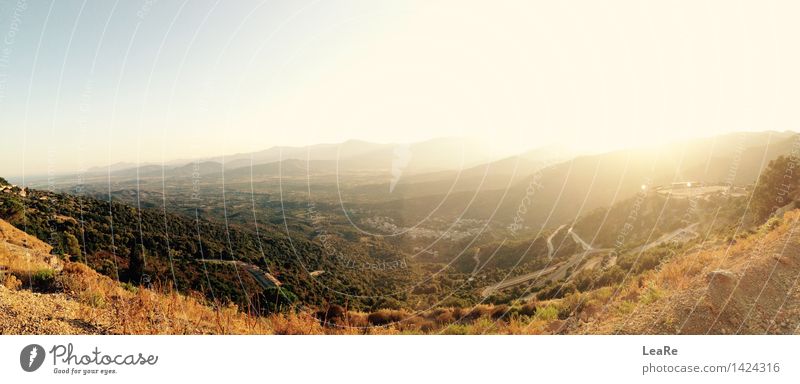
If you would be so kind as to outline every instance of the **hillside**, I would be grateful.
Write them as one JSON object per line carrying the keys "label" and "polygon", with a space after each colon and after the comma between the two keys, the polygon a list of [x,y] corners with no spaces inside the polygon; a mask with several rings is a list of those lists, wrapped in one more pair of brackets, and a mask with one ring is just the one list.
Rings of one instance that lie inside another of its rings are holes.
{"label": "hillside", "polygon": [[570,333],[675,334],[796,334],[800,332],[800,243],[800,209],[786,213],[782,219],[774,218],[754,233],[745,232],[734,241],[713,246],[687,250],[663,265],[654,272],[642,275],[619,289],[617,296],[604,305],[592,309],[590,314],[585,310],[588,322],[575,324],[563,330]]}
{"label": "hillside", "polygon": [[94,271],[83,263],[66,260],[50,254],[51,247],[0,219],[0,334],[218,334],[365,334],[432,333],[479,333],[499,331],[492,317],[502,312],[504,308],[481,306],[468,310],[448,308],[414,314],[405,311],[384,309],[371,313],[348,311],[339,306],[333,305],[320,311],[292,311],[264,316],[248,315],[232,304],[214,304],[201,297],[183,295],[165,287],[145,288],[115,281]]}
{"label": "hillside", "polygon": [[205,298],[182,295],[163,287],[148,288],[122,284],[99,274],[80,262],[72,262],[50,254],[50,246],[0,220],[0,334],[111,334],[346,333],[350,334],[377,333],[472,334],[476,333],[525,334],[557,333],[692,334],[793,334],[800,330],[800,291],[797,286],[800,269],[800,233],[796,230],[800,220],[800,210],[792,210],[779,219],[774,218],[753,232],[744,232],[734,240],[695,246],[664,260],[656,269],[629,276],[621,283],[568,294],[559,299],[522,301],[511,305],[479,305],[468,308],[438,308],[420,312],[384,309],[369,313],[348,310],[334,306],[317,313],[306,311],[276,314],[263,317],[246,315],[232,305],[209,305]]}
{"label": "hillside", "polygon": [[[673,185],[630,184],[635,196],[613,198],[613,204],[589,210],[587,199],[564,194],[564,206],[580,212],[569,221],[533,232],[523,215],[520,231],[509,234],[502,227],[484,232],[481,227],[494,219],[463,221],[450,233],[421,229],[402,236],[390,236],[398,227],[392,220],[361,211],[362,224],[386,229],[386,236],[355,231],[354,223],[336,216],[337,205],[280,203],[280,210],[257,211],[255,197],[225,195],[211,210],[190,209],[197,202],[188,197],[186,209],[178,209],[182,197],[137,209],[138,192],[133,190],[128,204],[117,202],[117,194],[99,198],[8,187],[0,195],[0,218],[42,241],[31,241],[10,229],[6,247],[18,256],[5,262],[14,278],[3,280],[10,290],[28,287],[8,297],[10,314],[36,316],[40,300],[75,313],[121,300],[109,324],[128,328],[116,315],[142,291],[170,299],[188,297],[200,308],[241,308],[234,313],[262,321],[278,319],[304,324],[301,330],[285,329],[277,332],[348,333],[398,332],[419,333],[791,333],[798,310],[792,278],[800,272],[793,252],[797,244],[793,229],[799,213],[794,211],[800,198],[800,174],[794,173],[798,157],[777,157],[759,174],[757,185],[706,184],[685,182]],[[184,325],[168,325],[169,332],[218,332]],[[423,248],[431,239],[449,235],[432,251]],[[760,171],[762,162],[749,161],[740,168]],[[772,153],[756,139],[754,143],[765,159]],[[97,332],[139,332],[108,328],[99,327]],[[545,194],[542,201],[531,199],[531,208],[548,201]],[[78,303],[60,302],[76,293]],[[38,257],[26,259],[23,255],[36,250]],[[21,324],[40,324],[32,317]],[[66,328],[71,332],[90,332],[86,329]],[[185,320],[203,323],[191,316]],[[623,166],[612,161],[610,168]]]}
{"label": "hillside", "polygon": [[[405,221],[413,223],[433,214],[443,217],[488,218],[500,223],[510,223],[523,200],[532,200],[521,219],[534,232],[543,227],[551,227],[574,220],[598,208],[611,206],[636,195],[643,186],[660,186],[689,180],[703,183],[742,186],[751,184],[770,161],[781,155],[790,155],[799,138],[794,132],[768,132],[743,132],[646,148],[628,149],[593,155],[579,156],[573,159],[555,164],[520,178],[510,185],[508,177],[504,186],[497,190],[463,191],[455,190],[375,204],[369,208],[387,215],[395,213]],[[419,189],[411,185],[403,188]]]}
{"label": "hillside", "polygon": [[193,298],[177,294],[161,294],[149,289],[122,285],[95,272],[82,263],[66,261],[50,254],[51,247],[0,219],[0,305],[0,334],[160,334],[269,333],[270,329],[265,322],[247,316],[231,306],[214,309]]}
{"label": "hillside", "polygon": [[[288,234],[280,228],[269,224],[248,227],[175,214],[158,209],[138,209],[133,206],[90,198],[32,190],[25,195],[0,193],[0,217],[28,233],[53,245],[55,254],[64,255],[71,261],[79,261],[113,279],[138,285],[157,284],[168,285],[184,294],[197,293],[209,299],[232,303],[256,311],[266,313],[301,304],[312,305],[350,301],[353,307],[372,306],[377,302],[349,298],[343,293],[374,294],[379,289],[396,289],[411,277],[380,270],[358,270],[344,262],[341,255],[325,251],[325,246],[332,247],[345,254],[349,263],[392,262],[398,259],[389,250],[378,248],[358,248],[339,239],[330,231],[325,245],[296,233]],[[263,286],[234,261],[245,263],[271,273],[282,283],[281,289]],[[316,278],[309,273],[318,269],[328,272]],[[209,263],[205,260],[221,260],[227,263]]]}

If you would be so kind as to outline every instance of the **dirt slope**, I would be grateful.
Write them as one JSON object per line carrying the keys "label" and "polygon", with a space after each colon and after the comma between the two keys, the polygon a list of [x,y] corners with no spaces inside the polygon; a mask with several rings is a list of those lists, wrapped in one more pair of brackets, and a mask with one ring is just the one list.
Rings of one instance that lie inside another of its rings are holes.
{"label": "dirt slope", "polygon": [[[721,244],[710,249],[697,251],[678,256],[661,267],[657,272],[635,283],[649,295],[647,300],[642,300],[641,293],[613,299],[604,309],[604,314],[597,317],[601,320],[587,323],[571,330],[578,333],[675,334],[798,334],[800,326],[800,211],[795,210],[787,213],[782,220],[766,224],[757,233],[738,240],[733,244]],[[622,301],[632,299],[638,304],[628,313],[612,315],[612,308],[619,308]]]}

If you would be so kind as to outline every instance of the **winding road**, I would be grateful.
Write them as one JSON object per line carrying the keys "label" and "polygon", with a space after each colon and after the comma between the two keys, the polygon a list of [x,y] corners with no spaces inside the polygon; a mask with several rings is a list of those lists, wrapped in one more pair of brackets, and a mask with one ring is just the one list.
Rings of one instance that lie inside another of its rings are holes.
{"label": "winding road", "polygon": [[269,273],[264,271],[258,266],[237,260],[213,260],[203,259],[201,262],[212,264],[229,264],[241,267],[253,277],[262,288],[267,289],[275,287],[279,287],[283,284],[279,280]]}
{"label": "winding road", "polygon": [[575,242],[583,248],[586,252],[596,251],[599,249],[596,249],[577,235],[577,233],[573,231],[573,228],[570,228],[568,231],[571,236]]}
{"label": "winding road", "polygon": [[[574,254],[567,260],[538,271],[533,272],[507,279],[497,284],[484,288],[481,292],[482,297],[487,297],[497,291],[533,280],[548,279],[555,281],[565,277],[569,268],[576,266],[589,254],[613,251],[613,248],[596,248],[582,239],[571,227],[568,232],[575,243],[579,245],[583,248],[583,252],[579,252]],[[694,230],[698,224],[696,223],[666,234],[651,242],[632,249],[628,252],[638,252],[645,251],[659,245],[673,240],[681,236],[687,236],[687,240],[698,235]],[[554,251],[552,243],[553,237],[566,225],[561,225],[547,238],[548,255],[551,259]]]}
{"label": "winding road", "polygon": [[476,247],[473,257],[474,262],[475,260],[475,266],[472,272],[470,274],[474,276],[477,273],[481,263],[480,261],[479,254],[481,249],[479,246],[477,249]]}
{"label": "winding road", "polygon": [[554,247],[552,243],[552,239],[567,225],[565,224],[564,224],[560,226],[547,238],[548,256],[549,259],[552,259],[554,251]]}
{"label": "winding road", "polygon": [[699,235],[695,230],[699,223],[695,223],[686,227],[678,229],[674,231],[664,235],[653,241],[647,244],[634,248],[629,252],[640,252],[648,250],[657,246],[671,241],[680,236],[686,236],[687,241],[692,238],[699,236]]}

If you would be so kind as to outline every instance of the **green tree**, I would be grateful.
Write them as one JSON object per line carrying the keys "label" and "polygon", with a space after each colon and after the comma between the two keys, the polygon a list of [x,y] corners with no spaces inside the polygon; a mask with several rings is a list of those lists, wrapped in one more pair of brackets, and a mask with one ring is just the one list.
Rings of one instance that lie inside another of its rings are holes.
{"label": "green tree", "polygon": [[128,248],[130,249],[129,264],[128,273],[130,281],[134,282],[136,284],[140,284],[146,265],[146,258],[144,249],[142,245],[132,241]]}
{"label": "green tree", "polygon": [[0,178],[0,186],[7,186],[11,184],[5,179],[1,177]]}
{"label": "green tree", "polygon": [[78,240],[75,236],[70,233],[65,233],[65,238],[66,248],[67,254],[71,255],[73,260],[77,260],[82,257],[82,253],[80,244]]}
{"label": "green tree", "polygon": [[793,202],[798,198],[800,190],[800,158],[792,156],[781,156],[776,159],[771,161],[768,166],[760,175],[756,186],[753,193],[753,213],[756,220],[760,222],[765,220],[779,208]]}

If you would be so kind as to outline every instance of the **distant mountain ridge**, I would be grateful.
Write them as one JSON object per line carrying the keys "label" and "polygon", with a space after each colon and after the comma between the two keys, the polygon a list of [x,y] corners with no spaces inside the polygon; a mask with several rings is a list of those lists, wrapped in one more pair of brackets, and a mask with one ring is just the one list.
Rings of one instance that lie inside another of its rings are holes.
{"label": "distant mountain ridge", "polygon": [[[633,196],[644,187],[650,187],[688,180],[710,183],[727,183],[735,185],[752,184],[769,161],[779,156],[797,152],[800,136],[790,131],[743,132],[686,141],[643,149],[628,149],[593,155],[580,156],[563,162],[553,164],[532,174],[527,174],[505,187],[489,190],[458,190],[445,193],[414,196],[376,205],[376,209],[403,210],[411,223],[433,212],[450,217],[479,218],[507,222],[521,209],[524,223],[532,228],[547,227],[568,222],[599,207],[607,207]],[[409,189],[419,191],[418,186],[408,185]]]}
{"label": "distant mountain ridge", "polygon": [[[384,167],[391,167],[390,161],[395,157],[395,149],[407,147],[412,155],[411,168],[417,170],[436,170],[459,169],[473,166],[497,159],[484,144],[472,139],[452,137],[408,143],[376,143],[360,140],[349,140],[339,143],[316,144],[305,146],[275,146],[264,150],[222,156],[204,157],[193,159],[170,160],[161,164],[150,162],[139,164],[138,167],[160,166],[167,169],[171,169],[189,166],[194,163],[205,163],[210,162],[224,164],[225,170],[269,163],[275,163],[287,160],[315,161],[319,160],[358,163],[377,161]],[[128,162],[120,162],[105,166],[100,166],[87,169],[87,173],[102,173],[124,171],[130,171],[137,168],[137,164]],[[451,153],[457,153],[463,156],[452,157]]]}

